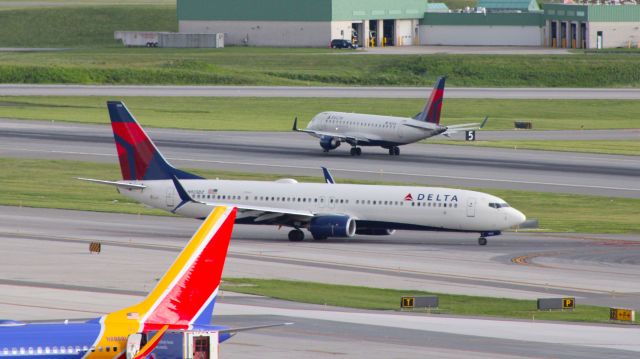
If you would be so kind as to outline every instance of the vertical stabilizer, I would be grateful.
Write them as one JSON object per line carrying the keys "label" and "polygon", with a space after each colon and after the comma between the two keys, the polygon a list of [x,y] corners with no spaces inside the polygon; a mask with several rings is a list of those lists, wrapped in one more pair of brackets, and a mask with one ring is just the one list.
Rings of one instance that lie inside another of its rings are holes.
{"label": "vertical stabilizer", "polygon": [[160,180],[171,179],[173,175],[181,179],[199,179],[202,178],[186,172],[178,170],[171,166],[156,147],[152,141],[128,110],[123,102],[119,101],[108,101],[107,105],[110,117],[119,160],[122,176],[124,180]]}
{"label": "vertical stabilizer", "polygon": [[210,324],[212,314],[221,279],[222,273],[236,214],[236,208],[220,206],[215,208],[203,223],[165,274],[145,299],[138,304],[107,315],[104,319],[107,328],[112,324],[134,320],[140,326],[139,330],[143,332],[160,329],[166,326],[170,329],[189,329],[199,325],[206,325]]}
{"label": "vertical stabilizer", "polygon": [[435,124],[439,124],[440,120],[441,110],[444,97],[445,77],[440,77],[436,82],[429,98],[422,112],[417,115],[414,119],[420,121],[427,122]]}

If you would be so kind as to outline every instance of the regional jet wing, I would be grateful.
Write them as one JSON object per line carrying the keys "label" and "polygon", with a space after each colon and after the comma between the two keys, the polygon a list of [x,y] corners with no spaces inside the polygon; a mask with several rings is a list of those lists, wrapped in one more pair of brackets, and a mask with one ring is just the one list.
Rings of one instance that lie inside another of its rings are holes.
{"label": "regional jet wing", "polygon": [[299,129],[297,126],[297,117],[296,117],[293,125],[292,130],[296,132],[302,132],[311,134],[317,137],[327,136],[330,137],[335,138],[341,141],[346,142],[366,143],[370,142],[370,139],[365,137],[355,135],[339,133],[324,131],[318,131],[306,129]]}

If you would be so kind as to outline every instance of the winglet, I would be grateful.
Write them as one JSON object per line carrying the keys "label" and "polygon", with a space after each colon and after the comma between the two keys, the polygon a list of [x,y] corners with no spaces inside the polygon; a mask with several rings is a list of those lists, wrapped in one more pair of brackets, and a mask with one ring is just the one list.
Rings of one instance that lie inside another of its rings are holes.
{"label": "winglet", "polygon": [[324,176],[326,184],[335,184],[335,181],[329,170],[325,167],[321,167],[323,171]]}
{"label": "winglet", "polygon": [[292,126],[292,131],[299,131],[298,127],[297,126],[297,119],[298,121],[297,115],[294,120],[293,127]]}
{"label": "winglet", "polygon": [[488,120],[488,116],[486,116],[480,125],[479,128],[482,129],[485,125]]}
{"label": "winglet", "polygon": [[172,176],[172,180],[176,189],[181,200],[181,201],[171,212],[175,214],[177,210],[186,204],[190,202],[197,203],[202,203],[202,202],[194,200],[188,193],[184,188],[180,182],[175,174],[173,175]]}

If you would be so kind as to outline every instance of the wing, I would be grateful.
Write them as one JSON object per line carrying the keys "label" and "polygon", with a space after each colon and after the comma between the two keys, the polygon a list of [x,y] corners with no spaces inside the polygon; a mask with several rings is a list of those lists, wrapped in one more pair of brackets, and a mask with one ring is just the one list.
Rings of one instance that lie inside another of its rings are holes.
{"label": "wing", "polygon": [[296,221],[308,221],[316,215],[313,212],[304,210],[293,210],[288,208],[284,208],[261,206],[254,206],[236,203],[220,202],[204,202],[193,199],[187,192],[174,174],[172,179],[176,189],[182,201],[170,212],[179,214],[180,210],[186,205],[193,203],[202,205],[202,204],[213,207],[222,206],[236,207],[238,211],[236,218],[237,221],[250,221],[254,223],[269,224],[269,223],[282,224],[287,224]]}
{"label": "wing", "polygon": [[310,134],[316,137],[321,137],[325,136],[332,137],[344,142],[349,142],[366,143],[370,142],[370,139],[362,136],[326,131],[320,131],[305,129],[299,129],[297,126],[297,117],[296,117],[293,125],[292,130],[296,132],[301,132]]}

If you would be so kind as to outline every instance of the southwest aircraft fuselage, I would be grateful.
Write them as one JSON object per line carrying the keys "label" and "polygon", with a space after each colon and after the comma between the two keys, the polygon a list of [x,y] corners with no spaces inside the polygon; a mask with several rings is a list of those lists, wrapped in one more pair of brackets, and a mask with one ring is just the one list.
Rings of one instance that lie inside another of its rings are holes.
{"label": "southwest aircraft fuselage", "polygon": [[[275,182],[215,180],[182,180],[185,189],[197,201],[215,204],[234,203],[239,206],[248,205],[280,209],[308,211],[317,216],[339,214],[351,217],[359,228],[433,230],[476,232],[500,231],[522,223],[526,218],[521,212],[508,206],[503,199],[484,193],[465,190],[431,187],[386,186],[368,185],[311,183],[298,183],[294,180],[284,179]],[[171,180],[153,180],[128,182],[145,185],[145,189],[118,189],[122,194],[153,207],[172,211],[181,201]],[[189,217],[204,218],[212,207],[202,203],[189,203],[179,209],[178,214]],[[270,215],[253,215],[250,211],[239,214],[235,222],[249,224],[272,224]],[[291,216],[291,223],[280,223],[297,227],[295,216]],[[301,225],[308,219],[300,218]]]}

